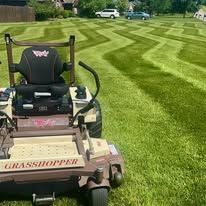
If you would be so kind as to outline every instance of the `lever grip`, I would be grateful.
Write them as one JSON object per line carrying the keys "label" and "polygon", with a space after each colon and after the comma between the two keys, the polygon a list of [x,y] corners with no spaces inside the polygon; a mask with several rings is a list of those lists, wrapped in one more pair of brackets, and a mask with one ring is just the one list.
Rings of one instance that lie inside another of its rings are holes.
{"label": "lever grip", "polygon": [[88,71],[94,75],[92,76],[94,76],[97,89],[96,93],[94,95],[93,101],[97,95],[99,91],[100,85],[100,83],[98,75],[94,69],[92,69],[92,68],[81,61],[79,61],[79,65],[81,66]]}

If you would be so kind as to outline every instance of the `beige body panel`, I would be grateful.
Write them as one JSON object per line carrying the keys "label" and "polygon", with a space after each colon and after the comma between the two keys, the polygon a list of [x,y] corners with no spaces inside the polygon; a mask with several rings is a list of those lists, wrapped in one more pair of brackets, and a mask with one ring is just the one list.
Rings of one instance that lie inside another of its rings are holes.
{"label": "beige body panel", "polygon": [[[110,152],[107,141],[103,139],[93,138],[91,138],[92,143],[94,148],[94,153],[90,155],[90,159],[99,158],[97,157],[105,156],[110,154]],[[86,150],[90,149],[89,148],[89,144],[88,140],[84,140],[83,143]]]}
{"label": "beige body panel", "polygon": [[[55,169],[60,168],[72,168],[83,167],[85,166],[85,162],[83,158],[79,153],[77,149],[76,143],[73,139],[73,135],[63,135],[61,136],[51,136],[37,137],[15,138],[14,141],[14,146],[9,150],[10,158],[5,160],[0,160],[0,172],[28,171],[35,170]],[[103,156],[109,154],[109,148],[106,140],[100,139],[96,139],[92,138],[92,142],[94,149],[94,153],[90,156],[90,160],[91,159]],[[83,141],[85,152],[89,149],[89,144],[87,139]]]}
{"label": "beige body panel", "polygon": [[[75,115],[78,111],[86,106],[92,98],[91,94],[86,86],[86,99],[77,99],[76,97],[76,93],[77,87],[70,87],[69,89],[73,104],[73,116],[75,116]],[[96,120],[96,109],[94,108],[90,110],[84,114],[81,115],[85,116],[85,120],[86,124],[88,122],[95,122]],[[74,124],[77,125],[77,121],[75,121]]]}

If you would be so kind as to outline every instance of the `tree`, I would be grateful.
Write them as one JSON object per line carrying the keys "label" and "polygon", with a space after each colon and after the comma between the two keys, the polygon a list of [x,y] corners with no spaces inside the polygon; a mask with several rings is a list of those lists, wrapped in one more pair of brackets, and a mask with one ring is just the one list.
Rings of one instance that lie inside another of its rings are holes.
{"label": "tree", "polygon": [[193,12],[197,10],[198,5],[198,1],[194,0],[173,0],[172,3],[172,12],[177,13],[182,13],[183,15],[184,18],[185,16],[187,11]]}
{"label": "tree", "polygon": [[116,8],[120,11],[118,12],[123,12],[127,10],[128,6],[128,0],[116,0],[115,3]]}
{"label": "tree", "polygon": [[202,0],[201,3],[202,5],[206,5],[206,0]]}
{"label": "tree", "polygon": [[91,17],[95,15],[95,12],[103,9],[106,8],[107,2],[107,0],[80,0],[78,6],[80,11],[80,15],[85,16]]}
{"label": "tree", "polygon": [[171,8],[171,0],[156,0],[154,1],[153,2],[153,9],[157,14],[158,15],[161,13],[168,13]]}
{"label": "tree", "polygon": [[148,12],[152,9],[148,7],[151,7],[147,4],[149,3],[147,0],[147,2],[144,0],[135,0],[130,2],[133,2],[134,7],[134,11],[143,11]]}
{"label": "tree", "polygon": [[181,0],[181,7],[182,5],[181,9],[182,7],[183,17],[185,18],[186,13],[191,6],[192,4],[192,0]]}
{"label": "tree", "polygon": [[85,16],[92,17],[94,16],[96,11],[99,11],[106,8],[115,8],[122,12],[126,10],[128,6],[128,1],[126,0],[80,0],[79,3],[79,5],[80,15]]}
{"label": "tree", "polygon": [[161,13],[165,13],[169,11],[171,7],[171,0],[135,0],[133,1],[132,1],[135,6],[134,9],[136,11],[140,11],[140,10],[150,13],[152,15],[153,13],[157,13],[159,15]]}
{"label": "tree", "polygon": [[189,10],[191,10],[191,8],[194,3],[194,1],[192,0],[173,0],[172,5],[172,11],[176,13],[176,12],[179,13],[183,13],[183,17],[185,18],[186,12]]}

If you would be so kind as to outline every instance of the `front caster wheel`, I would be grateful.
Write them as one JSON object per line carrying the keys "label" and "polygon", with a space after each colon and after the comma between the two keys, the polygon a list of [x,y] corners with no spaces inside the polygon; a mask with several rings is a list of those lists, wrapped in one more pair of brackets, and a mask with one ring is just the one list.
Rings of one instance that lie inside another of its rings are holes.
{"label": "front caster wheel", "polygon": [[93,189],[90,191],[89,198],[89,206],[108,206],[108,190],[105,188],[95,188],[97,189]]}

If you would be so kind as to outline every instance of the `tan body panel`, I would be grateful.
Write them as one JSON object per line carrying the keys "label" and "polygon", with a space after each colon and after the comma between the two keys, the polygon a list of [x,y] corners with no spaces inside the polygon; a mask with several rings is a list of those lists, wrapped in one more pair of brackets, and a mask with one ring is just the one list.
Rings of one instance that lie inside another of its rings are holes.
{"label": "tan body panel", "polygon": [[[86,99],[80,99],[76,98],[76,93],[77,87],[70,87],[69,89],[73,104],[73,116],[75,116],[75,115],[78,111],[86,106],[92,98],[92,97],[91,93],[90,93],[88,88],[86,86]],[[95,122],[96,120],[96,109],[94,108],[90,110],[84,114],[82,114],[85,118],[85,123],[90,122]],[[77,125],[77,121],[75,121],[74,124]]]}

